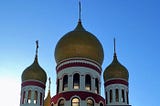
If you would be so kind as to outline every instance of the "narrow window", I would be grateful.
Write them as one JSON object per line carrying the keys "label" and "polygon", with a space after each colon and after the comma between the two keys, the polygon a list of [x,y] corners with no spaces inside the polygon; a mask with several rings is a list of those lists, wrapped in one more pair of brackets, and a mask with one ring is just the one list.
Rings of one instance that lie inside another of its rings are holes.
{"label": "narrow window", "polygon": [[43,102],[42,98],[43,99],[42,97],[42,93],[40,93],[40,106],[42,106],[42,100]]}
{"label": "narrow window", "polygon": [[26,92],[24,90],[22,98],[22,104],[26,103],[25,102],[25,96]]}
{"label": "narrow window", "polygon": [[113,99],[112,94],[112,90],[110,90],[110,102],[111,104]]}
{"label": "narrow window", "polygon": [[28,93],[27,103],[29,103],[30,105],[31,101],[31,90],[29,90]]}
{"label": "narrow window", "polygon": [[80,100],[77,98],[73,98],[72,101],[71,106],[80,106]]}
{"label": "narrow window", "polygon": [[51,105],[52,106],[54,106],[53,102]]}
{"label": "narrow window", "polygon": [[86,75],[85,78],[85,89],[87,90],[91,90],[91,79],[90,75]]}
{"label": "narrow window", "polygon": [[79,89],[80,87],[80,76],[77,72],[75,75],[74,73],[73,80],[73,88],[75,89]]}
{"label": "narrow window", "polygon": [[98,93],[99,95],[99,83],[97,82],[99,82],[97,77],[95,80],[95,93]]}
{"label": "narrow window", "polygon": [[63,90],[67,90],[68,88],[68,75],[65,75],[63,78]]}
{"label": "narrow window", "polygon": [[94,106],[94,101],[92,99],[88,99],[87,102],[87,106]]}
{"label": "narrow window", "polygon": [[57,93],[59,93],[59,78],[57,81]]}
{"label": "narrow window", "polygon": [[127,100],[127,104],[129,104],[129,102],[128,91],[126,92]]}
{"label": "narrow window", "polygon": [[122,90],[122,102],[125,102],[125,99],[124,90]]}
{"label": "narrow window", "polygon": [[61,99],[58,104],[58,106],[64,106],[64,99]]}
{"label": "narrow window", "polygon": [[37,104],[38,99],[37,101],[38,97],[38,92],[36,90],[34,93],[34,104]]}
{"label": "narrow window", "polygon": [[105,93],[106,99],[106,104],[108,104],[108,92],[106,90],[106,95]]}
{"label": "narrow window", "polygon": [[103,106],[102,102],[101,104],[100,102],[100,106]]}
{"label": "narrow window", "polygon": [[116,102],[119,102],[119,93],[117,88],[116,91]]}

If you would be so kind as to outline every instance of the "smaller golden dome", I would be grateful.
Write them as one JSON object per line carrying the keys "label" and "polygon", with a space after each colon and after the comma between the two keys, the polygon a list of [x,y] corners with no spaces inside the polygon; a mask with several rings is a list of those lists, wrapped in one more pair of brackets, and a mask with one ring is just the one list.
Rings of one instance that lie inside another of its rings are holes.
{"label": "smaller golden dome", "polygon": [[48,94],[45,100],[44,101],[44,106],[51,106],[51,100],[50,91],[49,89]]}
{"label": "smaller golden dome", "polygon": [[116,54],[114,54],[114,57],[112,62],[105,70],[103,76],[104,77],[104,81],[106,81],[113,78],[120,78],[124,79],[128,81],[129,74],[127,69],[122,65],[120,64],[117,58]]}
{"label": "smaller golden dome", "polygon": [[92,34],[84,29],[81,23],[82,22],[78,22],[78,24],[76,28],[72,31],[71,31],[63,36],[59,41],[56,46],[55,53],[55,59],[57,63],[65,59],[77,57],[87,58],[95,61],[101,65],[103,61],[104,56],[103,51],[102,45],[101,44],[97,38]]}
{"label": "smaller golden dome", "polygon": [[45,72],[40,66],[38,63],[37,56],[36,57],[32,65],[31,65],[24,70],[22,74],[22,82],[28,80],[37,80],[43,82],[45,85],[47,77],[47,76]]}

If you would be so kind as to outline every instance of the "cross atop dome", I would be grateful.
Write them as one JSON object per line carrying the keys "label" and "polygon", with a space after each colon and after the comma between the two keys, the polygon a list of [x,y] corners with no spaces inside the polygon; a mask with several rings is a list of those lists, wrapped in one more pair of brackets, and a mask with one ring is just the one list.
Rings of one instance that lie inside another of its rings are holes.
{"label": "cross atop dome", "polygon": [[81,0],[79,0],[79,22],[81,22],[81,14],[82,16],[81,11],[81,7],[82,9],[81,4]]}
{"label": "cross atop dome", "polygon": [[35,58],[37,61],[38,57],[37,59],[38,55],[38,49],[39,47],[38,40],[36,40],[36,53]]}

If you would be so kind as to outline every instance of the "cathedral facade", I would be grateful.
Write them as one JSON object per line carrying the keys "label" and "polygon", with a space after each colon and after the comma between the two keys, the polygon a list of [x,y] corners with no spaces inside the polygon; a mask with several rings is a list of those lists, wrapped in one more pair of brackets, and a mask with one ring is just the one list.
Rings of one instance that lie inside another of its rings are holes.
{"label": "cathedral facade", "polygon": [[[57,66],[56,67],[56,72],[57,76],[55,80],[57,85],[56,91],[56,95],[51,98],[50,91],[50,84],[48,94],[44,100],[45,94],[45,89],[47,77],[46,73],[43,68],[39,65],[38,60],[38,41],[37,44],[35,59],[33,63],[23,71],[22,76],[21,93],[20,106],[129,106],[129,96],[128,81],[129,75],[128,71],[118,60],[116,55],[115,46],[114,42],[114,49],[113,60],[109,66],[107,66],[105,70],[102,70],[102,66],[104,57],[104,53],[102,45],[96,36],[86,30],[83,26],[81,20],[79,20],[74,30],[69,32],[62,37],[57,44],[55,50],[55,58]],[[101,91],[101,81],[102,74],[104,81],[104,91]],[[105,97],[101,97],[101,92],[105,92]]]}

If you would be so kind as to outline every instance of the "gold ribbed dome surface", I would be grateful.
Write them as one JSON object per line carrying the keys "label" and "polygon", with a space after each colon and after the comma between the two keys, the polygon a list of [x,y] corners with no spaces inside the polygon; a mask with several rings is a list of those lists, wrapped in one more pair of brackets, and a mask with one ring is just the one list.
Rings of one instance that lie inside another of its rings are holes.
{"label": "gold ribbed dome surface", "polygon": [[105,70],[103,75],[104,79],[104,81],[106,81],[113,78],[120,78],[124,79],[128,81],[129,74],[127,69],[122,65],[121,65],[117,59],[116,55],[114,55],[114,58],[112,62]]}
{"label": "gold ribbed dome surface", "polygon": [[51,101],[50,88],[51,81],[49,77],[49,87],[48,94],[45,100],[44,101],[44,106],[51,106]]}
{"label": "gold ribbed dome surface", "polygon": [[103,61],[104,55],[102,46],[98,39],[92,34],[84,29],[81,23],[82,22],[78,22],[78,24],[76,28],[72,31],[63,36],[59,41],[56,46],[55,53],[55,58],[57,63],[65,59],[77,57],[87,58],[93,60],[97,62],[101,65]]}
{"label": "gold ribbed dome surface", "polygon": [[36,57],[32,65],[28,67],[23,71],[22,76],[22,82],[28,80],[37,80],[43,82],[45,85],[47,77],[47,76],[45,72],[40,66],[38,63],[38,61]]}

